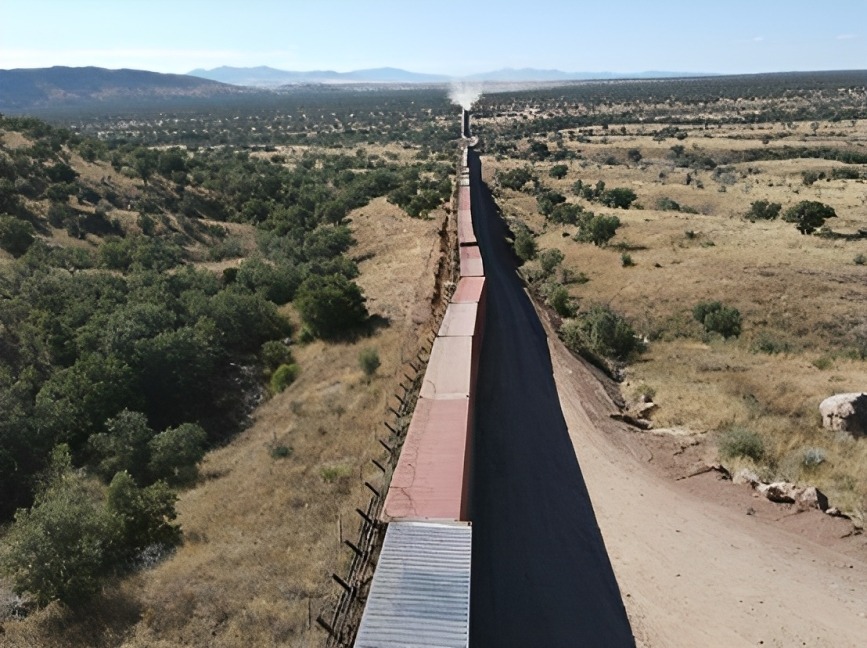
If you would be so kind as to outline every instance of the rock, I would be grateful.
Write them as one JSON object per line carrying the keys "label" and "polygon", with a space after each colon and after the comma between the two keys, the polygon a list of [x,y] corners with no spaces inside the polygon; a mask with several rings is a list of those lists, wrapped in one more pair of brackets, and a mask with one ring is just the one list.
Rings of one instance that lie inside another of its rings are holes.
{"label": "rock", "polygon": [[831,507],[824,511],[828,515],[833,517],[837,517],[845,519],[850,519],[850,517],[835,507]]}
{"label": "rock", "polygon": [[733,483],[738,484],[749,484],[755,488],[761,481],[756,473],[748,469],[745,468],[738,471],[732,478]]}
{"label": "rock", "polygon": [[639,418],[647,418],[647,415],[653,411],[658,407],[657,404],[651,401],[643,401],[635,405],[632,409],[632,413]]}
{"label": "rock", "polygon": [[828,510],[829,503],[826,496],[814,486],[810,486],[803,490],[800,494],[797,499],[798,508],[803,509],[817,509],[824,512]]}
{"label": "rock", "polygon": [[794,503],[802,493],[802,489],[798,489],[795,485],[788,482],[776,482],[769,484],[759,484],[755,489],[769,500],[776,503]]}
{"label": "rock", "polygon": [[819,407],[822,417],[824,427],[831,430],[845,432],[855,437],[867,435],[867,393],[851,393],[837,394],[822,401]]}
{"label": "rock", "polygon": [[651,429],[653,424],[647,420],[638,418],[628,413],[614,413],[609,415],[611,419],[624,422],[634,427],[646,430]]}

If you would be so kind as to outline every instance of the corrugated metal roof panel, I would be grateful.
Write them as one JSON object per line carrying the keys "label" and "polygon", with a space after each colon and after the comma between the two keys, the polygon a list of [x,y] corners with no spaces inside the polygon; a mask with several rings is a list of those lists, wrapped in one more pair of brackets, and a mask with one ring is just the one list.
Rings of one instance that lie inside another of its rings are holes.
{"label": "corrugated metal roof panel", "polygon": [[468,303],[477,303],[481,302],[484,292],[485,286],[485,277],[466,277],[459,280],[456,290],[451,299],[451,303],[459,304]]}
{"label": "corrugated metal roof panel", "polygon": [[472,336],[476,334],[478,326],[478,312],[479,308],[478,304],[472,303],[460,304],[450,303],[447,308],[439,330],[438,335],[442,337],[467,336]]}
{"label": "corrugated metal roof panel", "polygon": [[472,371],[473,337],[438,337],[434,342],[420,392],[421,398],[468,398],[471,390]]}
{"label": "corrugated metal roof panel", "polygon": [[477,277],[484,276],[484,270],[480,251],[477,246],[470,245],[460,247],[460,277]]}
{"label": "corrugated metal roof panel", "polygon": [[469,611],[472,527],[468,525],[420,522],[401,522],[389,524],[355,643],[355,648],[467,648],[469,640]]}
{"label": "corrugated metal roof panel", "polygon": [[435,400],[421,398],[418,401],[388,490],[381,517],[387,521],[403,519],[458,520],[465,518],[467,503],[468,438],[470,423],[470,403],[466,398]]}

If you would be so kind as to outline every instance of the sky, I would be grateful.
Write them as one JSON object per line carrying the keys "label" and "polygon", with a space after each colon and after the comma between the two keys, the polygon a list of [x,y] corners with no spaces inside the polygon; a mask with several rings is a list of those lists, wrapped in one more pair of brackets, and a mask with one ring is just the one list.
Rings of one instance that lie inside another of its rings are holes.
{"label": "sky", "polygon": [[632,72],[655,71],[734,73],[867,68],[867,0],[653,0],[570,0],[479,0],[461,2],[449,0],[0,0],[0,69],[87,65],[178,73],[226,65],[243,67],[265,65],[285,70],[350,70],[390,66],[412,71],[460,76],[509,67],[555,69],[571,72]]}

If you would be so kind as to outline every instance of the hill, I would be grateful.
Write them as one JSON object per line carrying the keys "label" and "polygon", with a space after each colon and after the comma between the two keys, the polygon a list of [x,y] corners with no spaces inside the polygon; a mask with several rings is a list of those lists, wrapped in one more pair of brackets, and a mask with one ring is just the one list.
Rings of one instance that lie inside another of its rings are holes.
{"label": "hill", "polygon": [[144,97],[161,99],[187,97],[211,97],[242,92],[236,87],[210,80],[196,78],[185,75],[167,74],[128,69],[112,70],[95,67],[78,68],[57,66],[49,68],[0,70],[0,111],[18,113],[49,106],[64,104],[91,103]]}

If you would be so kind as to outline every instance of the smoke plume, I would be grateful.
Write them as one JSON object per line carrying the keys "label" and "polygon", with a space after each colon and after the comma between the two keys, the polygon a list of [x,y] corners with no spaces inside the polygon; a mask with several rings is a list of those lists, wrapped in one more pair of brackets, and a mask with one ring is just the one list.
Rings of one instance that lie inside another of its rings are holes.
{"label": "smoke plume", "polygon": [[482,93],[482,85],[463,82],[456,82],[451,84],[449,92],[449,98],[454,104],[459,105],[466,110],[470,110],[472,106],[480,97]]}

